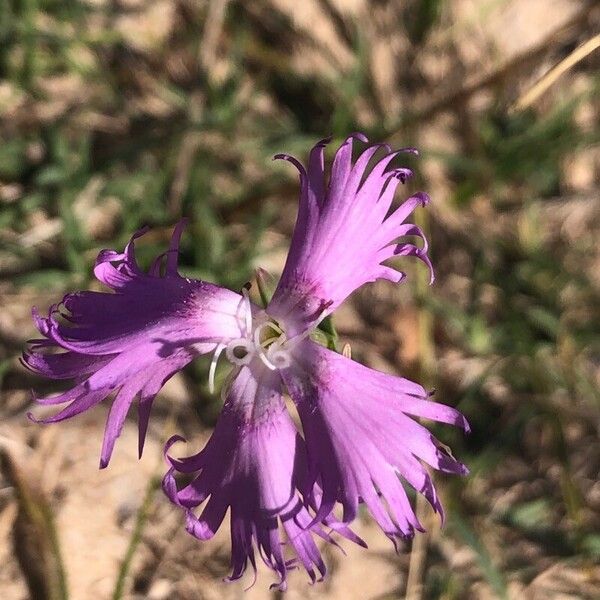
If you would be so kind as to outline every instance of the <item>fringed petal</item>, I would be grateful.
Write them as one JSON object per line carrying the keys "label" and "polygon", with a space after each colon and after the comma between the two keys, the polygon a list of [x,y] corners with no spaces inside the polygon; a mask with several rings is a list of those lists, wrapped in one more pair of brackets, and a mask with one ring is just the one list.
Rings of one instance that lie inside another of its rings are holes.
{"label": "fringed petal", "polygon": [[[255,548],[267,566],[277,573],[278,579],[274,586],[281,590],[287,588],[287,572],[293,563],[284,557],[280,527],[286,532],[288,542],[313,582],[323,578],[327,570],[313,538],[314,534],[334,544],[319,522],[313,525],[310,502],[299,494],[300,482],[307,479],[305,446],[288,413],[281,395],[281,381],[278,373],[267,369],[257,358],[247,366],[242,366],[227,392],[225,404],[214,432],[206,446],[199,454],[183,459],[168,458],[170,468],[163,482],[163,488],[170,499],[186,511],[187,530],[200,539],[212,537],[228,508],[231,512],[232,569],[228,581],[241,578],[250,563],[255,571]],[[358,543],[363,542],[345,526],[330,518],[323,524],[335,530],[337,526],[345,537]],[[178,491],[174,479],[174,472],[195,473],[193,480]],[[206,501],[205,507],[198,518],[192,511]],[[166,444],[168,449],[181,438],[173,438]]]}
{"label": "fringed petal", "polygon": [[[405,278],[392,267],[380,264],[385,260],[397,256],[413,256],[420,259],[431,269],[426,244],[421,249],[413,250],[409,244],[397,242],[398,238],[408,235],[423,235],[417,227],[403,222],[415,208],[426,203],[428,197],[422,192],[416,193],[388,216],[398,184],[406,182],[413,172],[406,168],[389,169],[390,165],[400,152],[417,153],[412,147],[393,152],[386,144],[372,145],[366,148],[354,163],[352,157],[355,140],[367,143],[367,138],[360,134],[354,134],[345,140],[335,154],[328,184],[324,178],[323,149],[328,140],[322,140],[311,151],[306,170],[299,162],[288,155],[276,155],[293,163],[299,169],[301,182],[299,209],[290,250],[281,279],[267,310],[269,314],[282,323],[290,336],[300,334],[316,325],[318,320],[331,313],[346,297],[363,284],[382,278],[397,282]],[[369,165],[380,148],[386,153],[370,169]],[[381,251],[395,243],[396,251]]]}
{"label": "fringed petal", "polygon": [[436,512],[444,515],[432,481],[422,462],[442,472],[462,475],[469,473],[466,467],[451,456],[446,448],[438,442],[425,427],[408,415],[418,416],[458,426],[468,431],[468,423],[456,409],[432,402],[422,386],[405,379],[377,372],[309,341],[304,341],[295,351],[293,365],[281,374],[298,409],[306,439],[308,454],[309,486],[316,480],[323,492],[315,499],[319,504],[315,521],[323,521],[338,501],[343,507],[343,523],[350,523],[356,516],[359,503],[365,504],[381,528],[394,542],[411,537],[415,530],[423,530],[404,490],[404,483],[424,495]]}
{"label": "fringed petal", "polygon": [[113,292],[80,291],[66,295],[60,303],[50,307],[47,317],[42,317],[35,308],[32,315],[37,328],[45,339],[32,341],[22,357],[23,364],[34,372],[51,379],[74,379],[80,383],[58,396],[38,400],[43,404],[70,403],[55,415],[39,420],[45,423],[57,422],[74,416],[90,408],[114,392],[115,396],[108,418],[100,466],[107,465],[131,403],[138,397],[139,431],[139,451],[141,455],[147,430],[152,401],[167,380],[196,356],[213,351],[218,345],[240,337],[245,328],[247,304],[241,295],[209,283],[185,278],[177,272],[178,248],[185,222],[181,221],[174,229],[162,274],[161,267],[162,259],[156,259],[148,274],[142,271],[135,258],[135,241],[146,232],[146,228],[136,231],[122,253],[111,250],[101,250],[96,261],[95,274],[101,282],[112,288]]}

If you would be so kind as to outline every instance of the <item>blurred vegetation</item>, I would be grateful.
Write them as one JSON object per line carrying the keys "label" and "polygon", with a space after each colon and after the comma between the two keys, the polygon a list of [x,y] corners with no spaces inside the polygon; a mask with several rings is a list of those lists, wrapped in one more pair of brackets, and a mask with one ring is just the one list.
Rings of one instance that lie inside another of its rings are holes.
{"label": "blurred vegetation", "polygon": [[[424,292],[414,289],[418,309],[429,315],[436,357],[430,374],[439,401],[460,407],[474,429],[467,439],[441,428],[436,433],[472,468],[467,481],[439,478],[449,517],[444,535],[431,540],[423,583],[424,597],[467,598],[480,580],[498,597],[507,597],[514,581],[524,588],[556,562],[581,570],[600,558],[600,495],[597,478],[600,467],[600,318],[598,164],[585,158],[599,144],[597,55],[584,60],[531,109],[516,114],[508,108],[538,75],[591,36],[599,21],[592,3],[581,2],[575,17],[522,56],[497,63],[488,56],[469,62],[451,4],[443,0],[379,1],[369,3],[368,20],[328,0],[317,1],[319,24],[295,19],[282,2],[95,0],[2,0],[0,11],[0,289],[4,301],[30,303],[29,297],[54,299],[64,292],[93,285],[90,268],[100,248],[121,248],[134,230],[147,223],[155,229],[137,246],[143,263],[162,250],[173,223],[184,214],[192,218],[181,248],[183,272],[239,289],[268,254],[286,249],[295,213],[296,174],[269,159],[280,150],[303,156],[314,141],[330,133],[337,140],[358,129],[373,139],[420,147],[424,158],[414,164],[422,189],[435,185],[429,225],[438,282]],[[5,328],[0,331],[0,379],[7,393],[31,384],[15,362],[23,338]],[[197,412],[210,426],[218,410],[205,389],[205,365],[196,364],[186,374],[203,398]],[[368,336],[375,344],[390,315],[374,323],[367,314]],[[475,558],[468,568],[457,568],[452,557],[462,547]],[[581,184],[571,174],[587,168]],[[409,296],[401,296],[403,310],[411,308]],[[418,364],[399,365],[414,372]]]}

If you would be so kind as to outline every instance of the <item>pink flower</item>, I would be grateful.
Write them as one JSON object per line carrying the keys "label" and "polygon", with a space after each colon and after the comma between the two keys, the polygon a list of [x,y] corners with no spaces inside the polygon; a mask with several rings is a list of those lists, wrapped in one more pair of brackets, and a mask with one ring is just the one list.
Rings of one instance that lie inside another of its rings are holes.
{"label": "pink flower", "polygon": [[[51,378],[76,378],[80,382],[68,392],[40,402],[69,405],[43,422],[57,421],[82,412],[116,391],[108,419],[100,465],[106,465],[131,403],[137,396],[140,415],[140,453],[147,426],[150,404],[166,379],[198,355],[214,352],[209,378],[223,352],[234,368],[224,392],[224,405],[217,426],[204,450],[183,460],[168,457],[171,466],[163,482],[167,496],[185,511],[188,532],[203,540],[213,536],[231,510],[232,580],[241,577],[249,562],[255,570],[256,552],[278,575],[277,587],[285,590],[289,568],[298,560],[314,582],[327,572],[313,536],[335,543],[331,534],[336,532],[356,543],[365,544],[349,528],[362,502],[393,543],[422,529],[406,493],[407,485],[425,496],[437,513],[444,514],[427,467],[462,476],[468,472],[414,417],[469,428],[465,418],[455,409],[436,403],[418,383],[369,369],[316,343],[311,337],[321,321],[362,285],[382,278],[399,284],[406,276],[385,262],[395,256],[413,256],[425,263],[434,279],[424,234],[416,225],[405,222],[415,208],[427,204],[428,196],[419,191],[392,210],[395,189],[411,175],[410,169],[388,167],[399,152],[417,152],[413,148],[393,153],[386,145],[370,145],[352,162],[354,140],[368,141],[358,133],[346,140],[336,152],[328,181],[324,172],[325,139],[311,150],[307,168],[289,155],[279,155],[299,168],[301,190],[298,217],[284,271],[271,301],[264,309],[252,305],[246,292],[241,295],[205,282],[186,279],[176,273],[177,250],[182,224],[176,227],[162,276],[160,256],[147,274],[141,271],[134,258],[133,239],[122,254],[105,250],[98,258],[95,274],[113,293],[83,292],[68,295],[62,302],[65,312],[54,306],[48,318],[34,317],[45,340],[34,340],[23,361],[32,369]],[[300,417],[302,432],[296,428],[282,397],[288,391]],[[192,482],[178,490],[176,472],[193,474]],[[296,558],[285,558],[282,533]],[[337,505],[342,509],[341,521],[332,516]],[[421,246],[414,245],[406,236],[422,238]],[[378,150],[384,155],[370,167]],[[180,436],[168,441],[166,451]]]}

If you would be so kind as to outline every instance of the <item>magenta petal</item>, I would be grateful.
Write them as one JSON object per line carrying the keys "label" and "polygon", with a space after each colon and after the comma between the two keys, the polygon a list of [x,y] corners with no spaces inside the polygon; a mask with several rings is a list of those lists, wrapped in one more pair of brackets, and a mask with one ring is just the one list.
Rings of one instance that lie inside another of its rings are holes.
{"label": "magenta petal", "polygon": [[[417,256],[430,267],[426,245],[417,252],[408,251],[408,244],[398,244],[398,238],[414,235],[423,237],[422,232],[413,225],[403,223],[415,208],[426,203],[428,197],[422,192],[417,193],[389,214],[397,186],[411,175],[411,170],[403,168],[389,169],[390,163],[401,152],[413,152],[413,148],[393,152],[386,144],[371,145],[353,162],[353,147],[356,140],[368,142],[362,134],[354,134],[344,141],[335,154],[330,177],[326,184],[323,151],[326,140],[319,142],[311,151],[306,169],[295,159],[287,155],[277,155],[293,163],[299,169],[301,186],[298,215],[288,256],[281,279],[269,306],[267,312],[284,325],[290,337],[311,328],[319,318],[334,311],[348,295],[363,284],[383,278],[398,282],[404,277],[391,267],[380,264],[393,256]],[[385,153],[371,169],[368,165],[381,148]],[[381,251],[395,242],[399,251],[388,253]]]}
{"label": "magenta petal", "polygon": [[47,317],[43,317],[34,309],[33,316],[38,329],[45,339],[32,341],[21,359],[24,365],[40,375],[54,379],[75,379],[79,384],[58,396],[38,400],[43,404],[69,403],[62,411],[41,421],[47,423],[63,420],[83,412],[114,392],[116,396],[109,414],[102,452],[101,465],[107,464],[131,403],[139,395],[139,448],[142,452],[152,401],[167,379],[186,365],[197,355],[211,352],[219,344],[239,337],[244,333],[246,305],[241,295],[212,284],[182,277],[177,272],[178,247],[184,224],[183,220],[175,228],[166,257],[165,274],[160,276],[160,264],[156,263],[149,273],[143,272],[135,259],[135,242],[146,230],[136,232],[122,253],[111,250],[101,250],[96,261],[95,274],[101,282],[113,288],[112,292],[81,291],[66,295],[60,304],[52,306]]}
{"label": "magenta petal", "polygon": [[117,438],[121,433],[128,411],[135,396],[139,391],[140,387],[139,377],[134,377],[122,386],[115,398],[111,406],[108,414],[101,453],[100,464],[100,468],[105,468],[108,464]]}
{"label": "magenta petal", "polygon": [[[278,574],[279,580],[275,585],[281,590],[285,589],[290,561],[284,557],[280,527],[286,532],[289,545],[313,581],[323,577],[327,571],[312,535],[332,541],[319,523],[312,524],[311,506],[298,490],[307,477],[305,446],[288,413],[281,395],[281,381],[278,373],[268,369],[256,358],[250,365],[241,367],[230,386],[218,423],[207,445],[199,454],[183,459],[169,459],[171,467],[163,482],[163,488],[171,501],[185,509],[188,531],[202,540],[213,536],[228,508],[231,512],[232,568],[229,580],[240,579],[249,564],[255,566],[254,550],[258,550],[263,562]],[[187,473],[195,472],[195,478],[186,486],[177,491],[174,478],[175,471]],[[359,544],[361,539],[341,525],[341,534]],[[198,517],[191,511],[205,502],[205,507]],[[333,519],[324,524],[333,528],[339,525]]]}
{"label": "magenta petal", "polygon": [[95,356],[91,355],[85,355],[68,352],[57,354],[46,354],[40,349],[55,346],[52,342],[47,340],[43,340],[44,344],[35,345],[42,340],[36,340],[31,343],[30,349],[23,353],[22,364],[32,371],[40,375],[53,379],[69,379],[78,377],[92,373],[112,359],[114,355]]}
{"label": "magenta petal", "polygon": [[309,482],[317,480],[322,489],[317,516],[320,521],[329,514],[334,503],[340,502],[344,510],[344,522],[351,522],[356,515],[359,502],[364,502],[379,525],[391,539],[409,537],[422,528],[410,504],[403,482],[424,495],[436,511],[443,515],[431,478],[421,461],[440,471],[464,475],[469,471],[452,457],[427,429],[408,415],[413,415],[455,425],[468,431],[468,423],[456,409],[432,402],[422,387],[405,379],[377,372],[309,341],[304,341],[295,352],[296,361],[283,374],[284,381],[297,407],[305,434],[308,453]]}

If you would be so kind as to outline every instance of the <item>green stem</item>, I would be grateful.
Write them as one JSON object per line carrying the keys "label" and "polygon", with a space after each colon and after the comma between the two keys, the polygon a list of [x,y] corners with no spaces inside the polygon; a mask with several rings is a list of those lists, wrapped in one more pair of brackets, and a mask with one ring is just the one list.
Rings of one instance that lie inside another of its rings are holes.
{"label": "green stem", "polygon": [[112,598],[116,600],[123,598],[125,583],[130,570],[132,561],[136,550],[141,540],[143,529],[148,518],[154,495],[159,485],[159,479],[153,476],[149,483],[141,506],[137,514],[135,525],[124,557],[119,570],[118,576]]}

